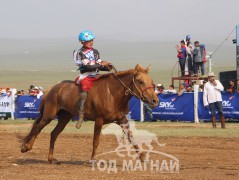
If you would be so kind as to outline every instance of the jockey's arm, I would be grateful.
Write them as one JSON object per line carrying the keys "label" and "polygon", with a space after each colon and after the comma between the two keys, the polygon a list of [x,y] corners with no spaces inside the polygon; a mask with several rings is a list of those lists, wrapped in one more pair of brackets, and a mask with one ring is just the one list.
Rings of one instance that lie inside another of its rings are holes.
{"label": "jockey's arm", "polygon": [[111,70],[107,67],[109,66],[104,66],[101,64],[95,64],[93,65],[84,65],[85,70],[88,71],[94,71],[98,70],[103,71],[107,71]]}

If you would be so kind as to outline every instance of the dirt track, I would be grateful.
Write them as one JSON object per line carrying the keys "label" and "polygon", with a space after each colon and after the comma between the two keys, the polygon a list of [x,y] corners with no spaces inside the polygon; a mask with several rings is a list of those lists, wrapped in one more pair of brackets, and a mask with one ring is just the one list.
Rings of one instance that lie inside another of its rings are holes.
{"label": "dirt track", "polygon": [[[232,139],[230,138],[160,138],[160,143],[166,143],[166,147],[159,147],[156,143],[152,143],[154,150],[159,150],[165,153],[170,154],[178,158],[180,162],[180,168],[179,173],[159,173],[147,171],[133,171],[125,172],[121,171],[122,164],[117,165],[118,173],[113,172],[109,173],[99,171],[96,167],[96,171],[92,171],[92,167],[88,162],[91,155],[92,145],[92,135],[87,135],[63,134],[59,136],[58,140],[55,147],[55,157],[62,162],[60,165],[54,164],[49,164],[47,160],[49,141],[49,133],[44,133],[40,134],[34,145],[32,150],[24,154],[20,152],[19,144],[14,133],[0,132],[0,139],[1,158],[0,167],[0,179],[169,179],[239,179],[239,142],[237,138]],[[97,154],[113,150],[117,147],[117,143],[115,137],[102,135],[101,142]],[[117,154],[111,154],[104,158],[120,160],[123,160]]]}

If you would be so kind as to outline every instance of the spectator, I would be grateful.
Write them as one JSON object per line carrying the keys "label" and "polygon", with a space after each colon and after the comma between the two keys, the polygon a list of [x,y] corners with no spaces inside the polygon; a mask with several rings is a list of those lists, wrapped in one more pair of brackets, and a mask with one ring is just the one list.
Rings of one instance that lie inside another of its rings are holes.
{"label": "spectator", "polygon": [[33,89],[35,86],[34,85],[30,85],[30,89]]}
{"label": "spectator", "polygon": [[186,88],[186,92],[193,92],[193,89],[191,85],[188,85]]}
{"label": "spectator", "polygon": [[234,81],[231,81],[230,79],[228,86],[226,90],[226,92],[228,92],[232,94],[234,94],[235,90],[236,92],[237,87],[235,85]]}
{"label": "spectator", "polygon": [[6,88],[6,90],[7,96],[11,96],[12,92],[10,88]]}
{"label": "spectator", "polygon": [[205,77],[205,68],[207,59],[206,54],[205,44],[201,44],[200,47],[201,56],[202,62],[202,68],[201,66],[202,72],[202,76]]}
{"label": "spectator", "polygon": [[34,90],[35,86],[34,85],[30,85],[30,89],[29,87],[28,92],[29,95],[34,96]]}
{"label": "spectator", "polygon": [[23,90],[21,90],[21,94],[24,95],[25,95],[25,91]]}
{"label": "spectator", "polygon": [[203,80],[203,84],[199,85],[200,91],[201,92],[205,91],[204,90],[205,83],[208,81]]}
{"label": "spectator", "polygon": [[6,89],[1,88],[1,94],[2,96],[6,96],[7,94]]}
{"label": "spectator", "polygon": [[179,87],[178,97],[179,96],[181,96],[185,91],[186,93],[185,84],[184,83],[181,83]]}
{"label": "spectator", "polygon": [[168,90],[166,90],[163,92],[171,94],[176,93],[178,92],[175,90],[173,85],[170,85]]}
{"label": "spectator", "polygon": [[19,96],[23,95],[21,91],[19,89],[16,94],[18,96]]}
{"label": "spectator", "polygon": [[215,76],[213,72],[212,72],[208,74],[208,79],[209,81],[205,84],[204,89],[203,98],[204,106],[208,107],[208,104],[211,114],[211,119],[213,128],[216,128],[216,108],[218,111],[218,113],[220,117],[221,124],[221,128],[225,128],[225,122],[224,117],[222,104],[222,100],[221,91],[225,90],[219,80],[215,80],[214,78]]}
{"label": "spectator", "polygon": [[229,84],[226,90],[226,92],[230,93],[231,94],[235,93],[234,92],[232,86]]}
{"label": "spectator", "polygon": [[191,42],[191,36],[190,35],[186,35],[185,40],[184,38],[185,45],[189,46],[193,49],[194,49],[193,44]]}
{"label": "spectator", "polygon": [[155,91],[156,94],[164,93],[164,86],[162,84],[158,84],[157,87],[157,89]]}
{"label": "spectator", "polygon": [[33,90],[34,92],[34,96],[37,96],[39,93],[39,87],[35,86]]}
{"label": "spectator", "polygon": [[43,94],[43,89],[40,85],[39,87],[37,97],[39,100],[40,98]]}
{"label": "spectator", "polygon": [[191,52],[193,48],[191,44],[191,42],[187,42],[186,47],[186,54],[185,69],[185,75],[187,75],[191,76],[193,69],[192,58],[192,54]]}
{"label": "spectator", "polygon": [[180,49],[178,45],[176,45],[176,47],[178,54],[177,56],[178,58],[181,71],[181,76],[183,77],[185,74],[185,67],[186,53],[186,49],[184,40],[183,40],[179,43],[181,43],[181,47]]}
{"label": "spectator", "polygon": [[239,94],[239,78],[237,81],[237,91]]}
{"label": "spectator", "polygon": [[194,42],[195,48],[191,51],[193,55],[193,62],[194,76],[198,76],[198,72],[199,68],[200,68],[202,72],[202,61],[200,49],[199,42],[197,41]]}

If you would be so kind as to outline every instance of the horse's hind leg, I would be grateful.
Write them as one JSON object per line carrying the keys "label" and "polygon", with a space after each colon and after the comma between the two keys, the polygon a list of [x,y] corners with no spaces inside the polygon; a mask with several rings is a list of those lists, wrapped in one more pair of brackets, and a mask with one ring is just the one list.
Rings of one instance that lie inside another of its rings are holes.
{"label": "horse's hind leg", "polygon": [[63,130],[67,124],[73,116],[69,113],[67,111],[63,111],[63,110],[58,113],[58,123],[54,129],[51,133],[50,147],[49,151],[48,160],[51,164],[52,162],[56,163],[59,163],[54,157],[53,153],[54,149],[54,145],[56,140],[58,136]]}
{"label": "horse's hind leg", "polygon": [[28,134],[32,137],[29,137],[29,140],[23,143],[21,150],[22,153],[26,152],[32,149],[32,147],[37,136],[41,131],[44,127],[52,121],[52,119],[48,119],[46,120],[42,119],[40,123],[33,126],[30,134]]}
{"label": "horse's hind leg", "polygon": [[[43,117],[39,119],[34,122],[33,126],[29,134],[25,137],[21,150],[22,153],[24,153],[32,149],[32,147],[37,136],[45,126],[51,122],[54,119],[56,110],[54,112],[53,109],[48,109],[48,111],[47,111],[44,112]],[[49,110],[51,110],[51,112],[49,112]]]}

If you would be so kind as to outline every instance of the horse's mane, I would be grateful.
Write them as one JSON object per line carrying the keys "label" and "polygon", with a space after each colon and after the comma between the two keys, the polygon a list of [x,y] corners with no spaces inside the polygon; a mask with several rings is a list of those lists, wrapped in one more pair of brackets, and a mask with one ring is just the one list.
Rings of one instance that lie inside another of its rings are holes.
{"label": "horse's mane", "polygon": [[135,73],[135,69],[128,69],[130,70],[120,71],[116,72],[115,75],[112,73],[102,74],[98,76],[97,75],[97,80],[104,78],[114,78],[116,74],[118,77],[121,77],[128,74],[132,74]]}

